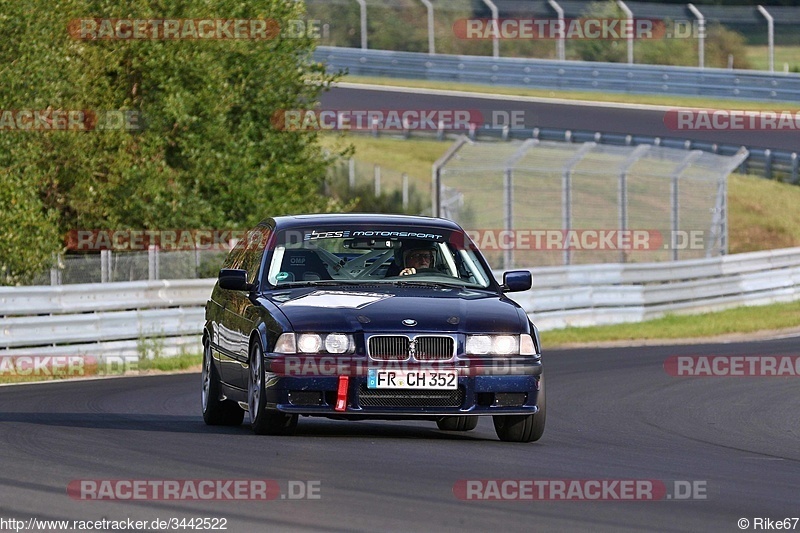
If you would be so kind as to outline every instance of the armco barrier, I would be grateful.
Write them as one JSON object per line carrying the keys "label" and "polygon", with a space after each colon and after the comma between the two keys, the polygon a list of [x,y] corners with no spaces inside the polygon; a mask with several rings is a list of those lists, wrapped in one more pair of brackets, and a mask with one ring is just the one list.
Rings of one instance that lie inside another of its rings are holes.
{"label": "armco barrier", "polygon": [[[531,268],[534,286],[531,291],[510,295],[524,307],[534,322],[543,330],[575,325],[593,325],[640,321],[660,317],[667,313],[692,313],[800,299],[800,247],[684,261],[638,264],[610,264]],[[199,353],[205,305],[214,283],[213,279],[198,280],[174,280],[36,287],[0,287],[0,355],[138,354],[143,344],[158,344],[165,355],[186,351]]]}
{"label": "armco barrier", "polygon": [[323,63],[332,71],[346,70],[352,75],[421,79],[544,89],[582,90],[645,94],[680,95],[791,102],[800,100],[800,74],[777,74],[757,71],[651,65],[547,60],[539,59],[449,55],[319,46],[314,53],[314,60]]}
{"label": "armco barrier", "polygon": [[0,287],[0,355],[76,355],[80,354],[103,355],[134,355],[159,351],[164,355],[173,355],[180,352],[200,353],[200,343],[205,305],[215,281],[211,279],[194,280],[170,280],[26,287]]}

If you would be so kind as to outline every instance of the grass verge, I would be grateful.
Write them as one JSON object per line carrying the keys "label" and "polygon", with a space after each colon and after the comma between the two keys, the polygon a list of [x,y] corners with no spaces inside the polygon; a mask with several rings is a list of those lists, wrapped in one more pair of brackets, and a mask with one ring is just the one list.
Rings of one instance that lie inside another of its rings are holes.
{"label": "grass verge", "polygon": [[713,337],[722,335],[751,333],[759,331],[787,329],[799,326],[800,301],[796,302],[742,307],[699,315],[668,315],[662,318],[642,322],[607,326],[573,327],[541,332],[542,343],[545,349],[574,344],[619,341],[637,341],[662,339],[669,340]]}
{"label": "grass verge", "polygon": [[11,356],[3,358],[0,365],[0,384],[20,383],[46,381],[56,381],[68,379],[146,375],[195,369],[199,370],[202,363],[202,354],[181,354],[172,357],[140,358],[131,362],[127,361],[123,364],[112,364],[103,369],[93,357],[70,356],[48,360],[43,356],[39,357],[36,364],[32,364],[28,356]]}

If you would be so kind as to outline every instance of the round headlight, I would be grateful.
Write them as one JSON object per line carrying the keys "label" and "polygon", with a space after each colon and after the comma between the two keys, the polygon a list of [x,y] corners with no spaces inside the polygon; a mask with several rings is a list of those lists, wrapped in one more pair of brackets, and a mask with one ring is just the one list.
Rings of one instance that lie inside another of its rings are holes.
{"label": "round headlight", "polygon": [[472,335],[467,338],[466,350],[468,354],[480,355],[489,353],[492,347],[492,338],[486,335]]}
{"label": "round headlight", "polygon": [[325,341],[325,349],[328,353],[339,354],[347,352],[349,348],[349,339],[347,335],[337,333],[327,334]]}
{"label": "round headlight", "polygon": [[322,341],[319,335],[315,334],[302,334],[298,336],[297,345],[299,351],[305,353],[314,353],[319,352],[322,345]]}
{"label": "round headlight", "polygon": [[517,338],[515,336],[505,335],[497,335],[494,340],[493,352],[500,355],[506,355],[518,352]]}

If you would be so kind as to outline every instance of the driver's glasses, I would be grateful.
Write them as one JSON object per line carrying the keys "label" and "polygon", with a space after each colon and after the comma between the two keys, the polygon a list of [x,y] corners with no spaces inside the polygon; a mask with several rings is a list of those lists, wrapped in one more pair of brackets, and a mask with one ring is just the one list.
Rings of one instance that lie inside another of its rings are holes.
{"label": "driver's glasses", "polygon": [[433,258],[432,252],[415,252],[408,255],[408,260],[418,262],[424,260],[431,262]]}

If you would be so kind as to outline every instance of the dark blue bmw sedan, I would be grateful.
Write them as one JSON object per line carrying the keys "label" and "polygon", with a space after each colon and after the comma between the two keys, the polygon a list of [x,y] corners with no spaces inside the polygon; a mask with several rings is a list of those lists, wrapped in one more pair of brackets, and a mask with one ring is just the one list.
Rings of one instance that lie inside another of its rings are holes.
{"label": "dark blue bmw sedan", "polygon": [[476,428],[479,416],[491,416],[500,440],[529,443],[542,437],[545,423],[545,395],[539,335],[522,308],[504,293],[528,290],[532,285],[529,271],[506,272],[499,285],[482,255],[462,229],[451,220],[395,215],[337,214],[277,217],[265,220],[236,245],[228,257],[207,306],[203,339],[202,408],[207,425],[241,425],[246,410],[256,434],[292,434],[301,415],[343,419],[434,420],[442,431],[467,431]]}

